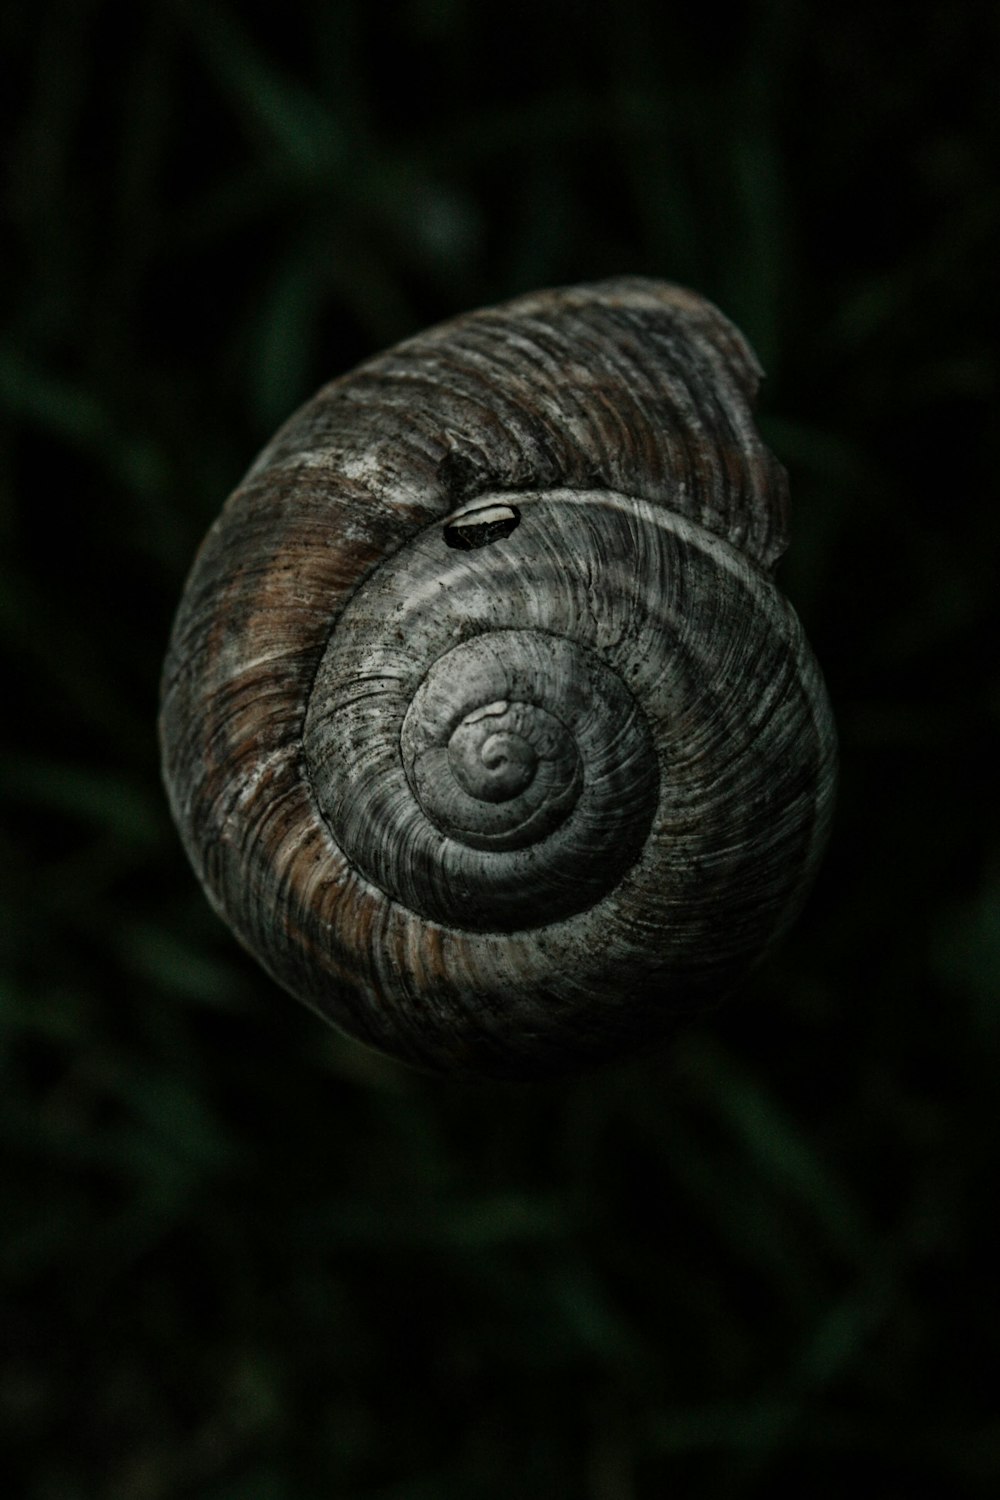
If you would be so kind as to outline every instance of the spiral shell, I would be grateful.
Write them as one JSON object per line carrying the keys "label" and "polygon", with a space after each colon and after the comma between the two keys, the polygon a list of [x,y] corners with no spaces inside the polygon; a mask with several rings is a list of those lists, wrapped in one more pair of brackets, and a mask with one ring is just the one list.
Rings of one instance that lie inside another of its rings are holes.
{"label": "spiral shell", "polygon": [[565,1071],[658,1041],[686,1014],[731,992],[797,912],[823,846],[832,802],[836,746],[826,691],[796,617],[769,577],[786,541],[785,475],[758,439],[749,412],[760,374],[745,340],[712,306],[682,288],[625,279],[532,295],[458,319],[410,340],[327,386],[286,424],[257,460],[207,536],[186,586],[165,665],[161,726],[165,776],[177,826],[210,900],[276,980],[347,1032],[415,1064],[452,1073],[528,1076]]}

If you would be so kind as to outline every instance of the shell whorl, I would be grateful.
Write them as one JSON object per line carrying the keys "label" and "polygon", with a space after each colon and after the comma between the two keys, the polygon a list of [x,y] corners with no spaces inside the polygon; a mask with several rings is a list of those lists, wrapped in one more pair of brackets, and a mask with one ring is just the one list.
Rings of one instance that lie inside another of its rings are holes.
{"label": "shell whorl", "polygon": [[187,850],[212,901],[277,980],[347,1030],[408,1060],[443,1070],[514,1075],[553,1072],[620,1053],[668,1031],[677,1016],[730,990],[794,915],[824,839],[833,789],[834,737],[822,682],[795,616],[768,576],[785,543],[785,477],[756,435],[749,412],[760,373],[744,340],[718,312],[693,294],[654,282],[625,280],[534,295],[457,320],[404,343],[323,389],[266,447],[204,541],[182,600],[165,669],[161,723],[166,783]]}

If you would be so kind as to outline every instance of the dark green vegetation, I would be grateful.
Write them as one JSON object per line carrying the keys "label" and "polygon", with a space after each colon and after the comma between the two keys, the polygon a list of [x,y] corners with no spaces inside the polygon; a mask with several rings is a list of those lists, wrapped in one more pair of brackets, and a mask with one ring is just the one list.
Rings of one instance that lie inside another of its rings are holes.
{"label": "dark green vegetation", "polygon": [[[427,1500],[889,1494],[995,1495],[1000,1482],[995,1241],[1000,1035],[996,439],[986,421],[998,391],[996,7],[758,3],[732,23],[707,4],[673,21],[659,5],[287,4],[269,7],[55,0],[7,6],[0,23],[5,199],[0,323],[3,979],[0,1025],[2,1493],[31,1500]],[[184,572],[207,524],[270,429],[323,379],[436,318],[527,288],[629,270],[690,282],[744,327],[769,370],[762,425],[792,475],[795,541],[781,575],[826,669],[843,739],[843,786],[831,854],[802,922],[742,1001],[689,1031],[673,1055],[552,1088],[463,1087],[404,1072],[330,1033],[272,987],[207,910],[165,815],[154,734],[158,668]]]}

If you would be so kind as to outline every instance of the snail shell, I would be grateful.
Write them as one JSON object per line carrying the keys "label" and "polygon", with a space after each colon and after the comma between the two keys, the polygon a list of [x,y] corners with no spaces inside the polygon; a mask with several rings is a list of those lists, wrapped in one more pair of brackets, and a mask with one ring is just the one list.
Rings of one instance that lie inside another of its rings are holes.
{"label": "snail shell", "polygon": [[526,1076],[565,1071],[630,1051],[668,1035],[680,1017],[730,993],[797,913],[827,833],[835,773],[835,736],[823,681],[796,617],[769,575],[786,542],[785,474],[757,437],[750,411],[760,372],[745,339],[714,307],[680,287],[623,279],[532,295],[460,318],[409,340],[327,386],[277,433],[224,508],[199,551],[176,618],[164,673],[161,724],[165,780],[183,842],[211,902],[277,981],[348,1033],[415,1064],[449,1073]]}

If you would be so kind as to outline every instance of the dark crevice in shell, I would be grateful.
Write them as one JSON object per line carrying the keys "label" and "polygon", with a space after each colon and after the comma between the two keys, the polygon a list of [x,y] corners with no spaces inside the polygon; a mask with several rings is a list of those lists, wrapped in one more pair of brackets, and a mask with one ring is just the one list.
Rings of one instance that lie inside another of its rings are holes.
{"label": "dark crevice in shell", "polygon": [[444,523],[443,538],[446,545],[457,550],[475,550],[492,544],[511,534],[520,523],[521,514],[516,506],[502,503],[502,497],[498,497],[490,502],[468,507]]}

